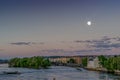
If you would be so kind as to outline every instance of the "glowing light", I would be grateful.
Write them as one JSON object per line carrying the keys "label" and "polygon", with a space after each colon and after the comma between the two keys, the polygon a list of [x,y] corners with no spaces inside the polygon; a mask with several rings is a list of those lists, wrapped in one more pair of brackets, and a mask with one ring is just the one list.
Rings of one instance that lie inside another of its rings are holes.
{"label": "glowing light", "polygon": [[91,26],[92,22],[91,24],[91,21],[88,21],[87,24],[89,26]]}

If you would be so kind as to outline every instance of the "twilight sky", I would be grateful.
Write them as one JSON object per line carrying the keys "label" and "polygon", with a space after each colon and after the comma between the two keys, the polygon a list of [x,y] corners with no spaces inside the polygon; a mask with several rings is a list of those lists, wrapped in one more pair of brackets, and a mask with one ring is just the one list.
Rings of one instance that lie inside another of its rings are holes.
{"label": "twilight sky", "polygon": [[[0,58],[20,57],[27,56],[46,55],[44,56],[65,55],[74,55],[103,54],[120,54],[120,0],[0,0]],[[89,26],[87,25],[87,21],[91,21],[93,25]]]}

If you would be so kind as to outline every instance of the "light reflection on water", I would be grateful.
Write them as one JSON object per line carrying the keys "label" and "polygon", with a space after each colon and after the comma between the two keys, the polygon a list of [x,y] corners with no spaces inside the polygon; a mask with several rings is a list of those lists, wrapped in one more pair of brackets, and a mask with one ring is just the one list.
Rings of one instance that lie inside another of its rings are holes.
{"label": "light reflection on water", "polygon": [[119,76],[111,75],[113,74],[100,73],[92,71],[80,71],[74,68],[69,67],[57,66],[53,66],[49,69],[43,69],[37,70],[33,69],[21,68],[5,68],[1,67],[3,68],[0,67],[0,72],[5,71],[18,71],[22,73],[23,74],[12,74],[6,75],[0,74],[0,80],[53,80],[54,76],[56,79],[57,80],[108,80],[106,79],[111,80],[120,80],[120,77]]}

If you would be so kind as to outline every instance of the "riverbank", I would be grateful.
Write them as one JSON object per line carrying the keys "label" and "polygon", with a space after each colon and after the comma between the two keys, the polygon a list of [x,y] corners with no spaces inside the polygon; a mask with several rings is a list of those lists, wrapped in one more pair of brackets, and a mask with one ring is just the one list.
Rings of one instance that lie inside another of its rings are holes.
{"label": "riverbank", "polygon": [[120,75],[120,71],[118,70],[113,70],[115,71],[104,69],[106,68],[84,68],[87,70],[100,72],[109,73],[117,75]]}
{"label": "riverbank", "polygon": [[7,68],[8,67],[8,63],[6,63],[2,64],[4,63],[0,64],[0,68],[1,67]]}

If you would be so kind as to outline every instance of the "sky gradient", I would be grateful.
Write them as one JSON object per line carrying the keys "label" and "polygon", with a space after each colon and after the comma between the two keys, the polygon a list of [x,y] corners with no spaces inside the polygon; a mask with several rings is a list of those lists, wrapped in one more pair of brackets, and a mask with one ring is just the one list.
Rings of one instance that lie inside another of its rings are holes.
{"label": "sky gradient", "polygon": [[[97,54],[120,54],[120,31],[119,33],[120,27],[120,0],[0,0],[0,58],[18,57],[44,55],[50,56],[57,55],[78,55]],[[87,25],[87,21],[91,21],[93,25],[89,26]]]}

